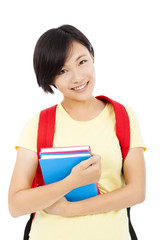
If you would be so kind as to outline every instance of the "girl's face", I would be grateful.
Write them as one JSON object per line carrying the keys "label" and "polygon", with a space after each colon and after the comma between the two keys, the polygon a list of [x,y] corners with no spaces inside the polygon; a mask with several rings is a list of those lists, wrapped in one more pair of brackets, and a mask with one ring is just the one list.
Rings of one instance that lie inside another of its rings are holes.
{"label": "girl's face", "polygon": [[54,82],[54,84],[64,96],[64,101],[67,100],[85,101],[92,97],[92,93],[94,88],[95,82],[95,73],[93,61],[93,58],[86,47],[79,43],[75,41],[74,41],[71,46],[71,50],[69,52],[68,57],[64,65],[59,74],[55,77]]}

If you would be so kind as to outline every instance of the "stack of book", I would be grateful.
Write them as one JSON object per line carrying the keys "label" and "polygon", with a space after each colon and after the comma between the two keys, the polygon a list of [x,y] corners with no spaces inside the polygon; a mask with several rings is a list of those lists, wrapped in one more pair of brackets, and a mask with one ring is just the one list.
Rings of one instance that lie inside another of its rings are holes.
{"label": "stack of book", "polygon": [[[86,160],[92,156],[90,146],[74,146],[72,147],[66,147],[46,148],[42,148],[40,153],[40,157],[39,161],[44,180],[45,184],[50,184],[61,180],[68,176],[71,172],[72,168],[78,164],[82,161]],[[98,185],[97,183],[87,185],[83,186],[73,189],[72,191],[65,195],[66,199],[69,201],[78,201],[93,197],[99,194]]]}

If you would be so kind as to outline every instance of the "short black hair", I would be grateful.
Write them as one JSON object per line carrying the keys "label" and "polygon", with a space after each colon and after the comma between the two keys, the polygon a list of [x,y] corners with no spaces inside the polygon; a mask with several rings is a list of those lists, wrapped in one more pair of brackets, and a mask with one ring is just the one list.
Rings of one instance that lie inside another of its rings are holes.
{"label": "short black hair", "polygon": [[73,26],[71,25],[63,25],[59,27],[51,29],[45,32],[39,39],[35,47],[33,59],[34,70],[36,75],[37,81],[39,86],[46,92],[54,93],[54,92],[51,86],[53,85],[54,87],[54,79],[59,72],[62,68],[63,67],[66,60],[69,49],[73,41],[76,41],[80,43],[85,46],[93,57],[94,57],[94,50],[90,42],[84,34],[79,30]]}

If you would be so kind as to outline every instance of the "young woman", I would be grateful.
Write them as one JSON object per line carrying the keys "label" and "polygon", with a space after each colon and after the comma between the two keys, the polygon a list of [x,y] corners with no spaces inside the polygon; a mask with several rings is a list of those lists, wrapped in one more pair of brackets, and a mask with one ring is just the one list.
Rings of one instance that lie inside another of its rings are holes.
{"label": "young woman", "polygon": [[[84,145],[90,145],[93,155],[90,159],[84,161],[74,167],[69,176],[58,182],[35,188],[31,188],[32,184],[38,164],[37,151],[37,133],[39,114],[35,115],[32,119],[27,122],[17,144],[17,158],[11,181],[9,192],[9,209],[12,216],[15,217],[36,212],[34,220],[33,220],[29,237],[30,240],[61,240],[65,239],[74,240],[98,240],[129,240],[129,232],[127,212],[126,208],[134,205],[143,202],[145,198],[145,168],[143,152],[145,147],[140,132],[136,116],[130,108],[126,107],[129,116],[131,133],[130,149],[124,163],[122,175],[122,155],[120,145],[115,132],[115,116],[113,108],[110,103],[99,100],[93,96],[93,90],[95,85],[94,52],[92,45],[88,40],[79,30],[72,26],[68,25],[64,25],[58,28],[52,29],[44,33],[39,39],[35,48],[34,57],[34,67],[38,83],[46,92],[53,93],[53,87],[57,88],[63,95],[63,100],[58,106],[56,112],[56,126],[53,147]],[[100,191],[99,195],[82,201],[74,202],[68,202],[64,196],[74,188],[97,182]]]}

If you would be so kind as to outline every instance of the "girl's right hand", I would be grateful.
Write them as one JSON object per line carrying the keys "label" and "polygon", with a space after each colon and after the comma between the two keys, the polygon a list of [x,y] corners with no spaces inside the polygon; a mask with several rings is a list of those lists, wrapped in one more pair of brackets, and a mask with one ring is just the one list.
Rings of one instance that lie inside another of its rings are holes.
{"label": "girl's right hand", "polygon": [[101,176],[101,157],[98,155],[93,155],[92,157],[88,159],[83,161],[75,166],[76,167],[73,167],[71,172],[69,176],[68,176],[70,179],[74,187],[75,188],[86,185],[98,182]]}

